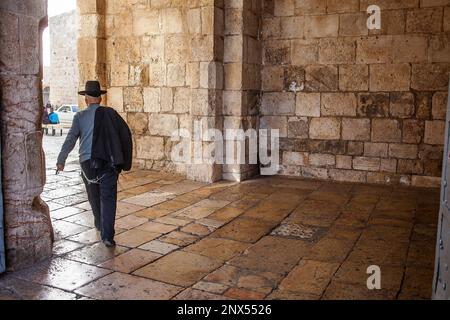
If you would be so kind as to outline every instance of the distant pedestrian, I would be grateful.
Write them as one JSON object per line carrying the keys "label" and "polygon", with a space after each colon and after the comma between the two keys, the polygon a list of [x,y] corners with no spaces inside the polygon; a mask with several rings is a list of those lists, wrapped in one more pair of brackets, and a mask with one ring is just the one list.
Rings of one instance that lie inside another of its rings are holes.
{"label": "distant pedestrian", "polygon": [[54,111],[52,107],[51,110],[51,111],[49,115],[48,116],[48,117],[50,124],[54,124],[55,125],[60,123],[59,116]]}
{"label": "distant pedestrian", "polygon": [[45,126],[46,125],[50,124],[49,115],[49,113],[47,107],[44,107],[43,115],[43,119],[42,122]]}

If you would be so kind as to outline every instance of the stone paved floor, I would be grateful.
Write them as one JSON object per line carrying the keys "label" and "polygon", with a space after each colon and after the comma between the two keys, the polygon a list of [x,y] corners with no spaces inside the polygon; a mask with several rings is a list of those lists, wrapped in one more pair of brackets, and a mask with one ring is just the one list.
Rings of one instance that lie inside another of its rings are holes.
{"label": "stone paved floor", "polygon": [[[57,241],[54,248],[54,258],[30,269],[0,277],[0,299],[150,299],[428,299],[431,294],[439,197],[438,190],[430,190],[323,182],[280,177],[260,178],[240,184],[225,182],[208,185],[186,180],[178,176],[138,170],[121,177],[117,223],[117,249],[107,249],[100,243],[76,164],[74,162],[61,176],[55,176],[49,164],[48,179],[43,197],[49,204]],[[369,291],[366,286],[368,265],[380,265],[382,273],[382,291]]]}

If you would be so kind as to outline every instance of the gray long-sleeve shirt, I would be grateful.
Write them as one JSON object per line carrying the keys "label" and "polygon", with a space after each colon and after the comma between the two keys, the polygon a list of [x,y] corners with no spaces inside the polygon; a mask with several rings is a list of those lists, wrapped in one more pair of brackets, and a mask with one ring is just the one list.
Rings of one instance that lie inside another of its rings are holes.
{"label": "gray long-sleeve shirt", "polygon": [[91,105],[85,110],[78,112],[74,117],[73,124],[63,145],[60,153],[58,157],[58,164],[65,164],[66,161],[69,154],[74,148],[79,137],[80,140],[79,155],[80,159],[80,163],[91,159],[91,155],[93,136],[95,117],[95,113],[99,106],[98,104]]}

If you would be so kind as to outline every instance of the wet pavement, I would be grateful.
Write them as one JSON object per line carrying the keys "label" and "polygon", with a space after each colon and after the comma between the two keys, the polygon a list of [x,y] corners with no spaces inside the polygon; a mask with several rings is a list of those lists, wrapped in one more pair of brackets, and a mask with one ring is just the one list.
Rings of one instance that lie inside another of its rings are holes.
{"label": "wet pavement", "polygon": [[[204,184],[187,180],[180,176],[148,171],[136,171],[120,176],[116,247],[108,250],[99,241],[80,175],[76,152],[70,158],[65,172],[58,176],[54,175],[54,162],[64,138],[50,137],[46,139],[47,169],[47,184],[42,197],[49,204],[56,238],[53,258],[26,270],[0,276],[0,299],[326,299],[429,299],[431,295],[439,199],[439,190],[338,183],[280,177],[259,178],[241,183],[221,182],[213,184]],[[374,264],[381,268],[381,290],[367,290],[367,268]]]}

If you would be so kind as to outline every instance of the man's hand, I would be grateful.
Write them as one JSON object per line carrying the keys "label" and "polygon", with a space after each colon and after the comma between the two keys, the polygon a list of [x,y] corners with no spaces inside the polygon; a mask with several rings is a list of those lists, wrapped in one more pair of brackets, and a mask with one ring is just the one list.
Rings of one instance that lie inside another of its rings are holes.
{"label": "man's hand", "polygon": [[56,173],[56,174],[60,174],[59,173],[64,171],[65,165],[63,164],[57,164]]}

